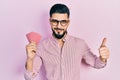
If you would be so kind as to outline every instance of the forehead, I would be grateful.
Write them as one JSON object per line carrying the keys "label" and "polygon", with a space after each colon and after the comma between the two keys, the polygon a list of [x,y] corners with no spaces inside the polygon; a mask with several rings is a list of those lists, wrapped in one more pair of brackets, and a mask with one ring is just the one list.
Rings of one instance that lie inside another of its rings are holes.
{"label": "forehead", "polygon": [[53,15],[52,13],[51,19],[64,20],[68,19],[68,17],[67,13],[54,13]]}

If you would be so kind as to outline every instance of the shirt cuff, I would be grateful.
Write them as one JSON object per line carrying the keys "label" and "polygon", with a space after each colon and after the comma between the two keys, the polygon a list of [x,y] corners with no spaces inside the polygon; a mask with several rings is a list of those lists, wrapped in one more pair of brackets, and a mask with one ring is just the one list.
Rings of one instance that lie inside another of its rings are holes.
{"label": "shirt cuff", "polygon": [[26,70],[25,71],[24,76],[25,80],[36,80],[38,76],[38,73],[33,72]]}
{"label": "shirt cuff", "polygon": [[107,62],[108,61],[105,62],[101,61],[101,60],[98,56],[96,59],[95,67],[99,69],[100,68],[104,68],[106,66]]}

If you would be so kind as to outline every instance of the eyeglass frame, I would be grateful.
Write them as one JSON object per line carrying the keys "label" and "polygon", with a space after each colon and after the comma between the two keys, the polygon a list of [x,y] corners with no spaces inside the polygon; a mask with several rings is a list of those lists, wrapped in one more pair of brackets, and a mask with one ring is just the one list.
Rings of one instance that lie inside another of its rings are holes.
{"label": "eyeglass frame", "polygon": [[[70,20],[59,20],[54,19],[50,19],[51,24],[54,26],[58,26],[59,22],[61,26],[65,26],[69,23]],[[56,25],[52,24],[52,22],[53,20],[57,22]],[[64,25],[61,23],[63,22],[62,21],[67,23]]]}

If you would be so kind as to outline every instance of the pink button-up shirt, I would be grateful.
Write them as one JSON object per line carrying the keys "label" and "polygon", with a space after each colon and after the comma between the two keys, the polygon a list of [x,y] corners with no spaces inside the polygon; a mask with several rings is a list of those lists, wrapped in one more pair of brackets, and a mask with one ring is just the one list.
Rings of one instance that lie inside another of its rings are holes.
{"label": "pink button-up shirt", "polygon": [[[82,59],[84,59],[87,64],[95,68],[101,68],[105,66],[106,64],[101,61],[100,58],[95,55],[91,52],[89,47],[87,45],[84,40],[68,35],[66,35],[66,37],[62,40],[64,40],[64,44],[62,48],[60,48],[58,42],[53,36],[50,38],[46,39],[39,44],[38,47],[36,55],[34,60],[33,67],[33,72],[30,72],[26,71],[25,74],[25,79],[28,80],[36,80],[36,79],[38,76],[40,69],[41,66],[44,65],[44,67],[46,75],[47,80],[80,80],[80,64]],[[34,72],[34,76],[33,74]]]}

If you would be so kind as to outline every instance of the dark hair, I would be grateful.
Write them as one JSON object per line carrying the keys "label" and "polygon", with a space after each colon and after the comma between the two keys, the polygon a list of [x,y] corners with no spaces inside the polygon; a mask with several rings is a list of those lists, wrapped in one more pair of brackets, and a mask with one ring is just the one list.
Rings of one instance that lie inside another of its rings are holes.
{"label": "dark hair", "polygon": [[50,10],[50,14],[49,12],[51,18],[52,14],[57,13],[67,13],[69,19],[70,12],[69,9],[66,5],[62,4],[56,4],[52,6]]}

